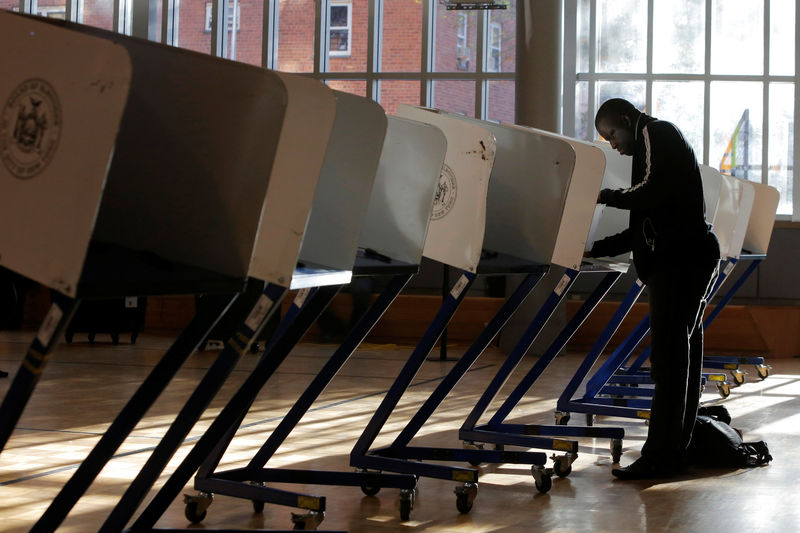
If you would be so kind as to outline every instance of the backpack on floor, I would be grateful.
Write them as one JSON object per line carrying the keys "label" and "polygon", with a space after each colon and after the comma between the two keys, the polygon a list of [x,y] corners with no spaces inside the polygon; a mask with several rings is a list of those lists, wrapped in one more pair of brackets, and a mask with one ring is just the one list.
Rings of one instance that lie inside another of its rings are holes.
{"label": "backpack on floor", "polygon": [[687,450],[689,464],[702,467],[753,467],[765,464],[772,460],[767,445],[764,441],[752,442],[743,442],[742,438],[738,432],[726,423],[709,416],[698,415],[696,421],[690,443]]}

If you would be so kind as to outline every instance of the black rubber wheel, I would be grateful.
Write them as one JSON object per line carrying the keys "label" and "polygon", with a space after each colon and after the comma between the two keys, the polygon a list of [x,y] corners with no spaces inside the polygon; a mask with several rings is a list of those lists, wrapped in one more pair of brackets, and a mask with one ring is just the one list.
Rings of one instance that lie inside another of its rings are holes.
{"label": "black rubber wheel", "polygon": [[411,501],[406,499],[400,500],[400,516],[402,521],[407,521],[410,519],[411,505]]}
{"label": "black rubber wheel", "polygon": [[567,425],[570,419],[570,416],[568,415],[562,417],[557,420],[557,425]]}
{"label": "black rubber wheel", "polygon": [[362,485],[360,488],[363,493],[368,496],[373,496],[377,495],[380,491],[382,487],[374,486],[376,487]]}
{"label": "black rubber wheel", "polygon": [[553,465],[553,470],[555,474],[559,477],[564,478],[568,476],[571,472],[573,468],[569,464],[564,467],[562,461],[556,461]]}
{"label": "black rubber wheel", "polygon": [[264,509],[265,505],[263,501],[252,500],[253,509],[255,513],[262,513]]}
{"label": "black rubber wheel", "polygon": [[547,475],[542,477],[541,483],[537,482],[536,481],[535,485],[538,491],[543,494],[548,492],[552,487],[552,481],[551,476]]}
{"label": "black rubber wheel", "polygon": [[477,467],[481,465],[481,461],[477,460],[468,460],[469,464],[474,467]]}
{"label": "black rubber wheel", "polygon": [[464,494],[457,494],[456,503],[457,509],[461,514],[465,514],[469,513],[472,508],[472,503],[469,502],[468,494],[462,493]]}
{"label": "black rubber wheel", "polygon": [[198,502],[188,502],[185,507],[185,516],[190,522],[195,524],[199,523],[206,517],[207,513],[205,510],[201,513],[198,513]]}
{"label": "black rubber wheel", "polygon": [[294,525],[293,529],[296,530],[305,530],[305,522],[301,521],[299,522],[295,522]]}

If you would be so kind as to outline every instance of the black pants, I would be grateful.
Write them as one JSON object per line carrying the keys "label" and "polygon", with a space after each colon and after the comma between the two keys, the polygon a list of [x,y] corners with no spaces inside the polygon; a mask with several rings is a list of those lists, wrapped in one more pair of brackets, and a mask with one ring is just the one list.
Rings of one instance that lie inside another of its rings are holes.
{"label": "black pants", "polygon": [[681,463],[691,437],[701,393],[701,380],[703,352],[703,314],[709,297],[719,273],[719,261],[715,260],[696,265],[689,268],[664,268],[650,274],[648,278],[651,346],[650,366],[655,388],[650,415],[648,435],[642,450],[642,456],[669,466],[671,462],[676,466]]}

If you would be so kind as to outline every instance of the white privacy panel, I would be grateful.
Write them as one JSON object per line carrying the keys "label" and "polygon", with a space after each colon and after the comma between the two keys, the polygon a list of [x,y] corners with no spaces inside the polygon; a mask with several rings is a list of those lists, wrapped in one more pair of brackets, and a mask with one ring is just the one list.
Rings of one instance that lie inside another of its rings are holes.
{"label": "white privacy panel", "polygon": [[399,116],[434,125],[443,131],[447,139],[447,152],[437,188],[423,255],[429,258],[460,269],[475,272],[479,261],[484,238],[488,187],[495,154],[495,139],[492,133],[480,125],[469,123],[434,110],[404,105],[400,105],[397,112]]}
{"label": "white privacy panel", "polygon": [[316,188],[322,168],[336,113],[336,99],[333,91],[319,81],[296,75],[278,73],[286,88],[288,95],[288,103],[273,167],[271,172],[255,249],[250,266],[250,276],[286,286],[290,283],[297,262]]}
{"label": "white privacy panel", "polygon": [[387,118],[381,106],[369,99],[334,90],[336,98],[336,114],[322,169],[314,196],[312,208],[300,252],[300,261],[304,264],[338,270],[352,270],[356,254],[360,234],[377,171],[387,127]]}
{"label": "white privacy panel", "polygon": [[59,23],[69,30],[96,36],[121,44],[129,54],[133,68],[129,99],[123,115],[92,239],[152,253],[166,259],[236,277],[247,276],[255,243],[265,196],[287,104],[286,87],[275,73],[254,67],[77,24]]}
{"label": "white privacy panel", "polygon": [[[621,232],[629,227],[629,211],[597,204],[591,228],[585,249],[590,250],[595,241]],[[602,142],[594,144],[604,152],[606,163],[601,189],[606,188],[614,189],[629,188],[631,183],[631,171],[632,157],[622,156],[607,143]],[[621,270],[627,268],[631,263],[631,253],[625,253],[615,257],[590,259],[590,262]]]}
{"label": "white privacy panel", "polygon": [[389,115],[387,132],[382,151],[375,183],[373,187],[366,218],[359,240],[359,246],[373,250],[390,258],[412,264],[420,263],[433,205],[433,201],[447,148],[447,141],[442,131],[434,126]]}
{"label": "white privacy panel", "polygon": [[[547,149],[537,157],[538,162],[533,162],[527,181],[532,181],[531,187],[535,189],[534,196],[539,198],[536,207],[541,221],[530,221],[542,227],[545,220],[557,221],[555,232],[556,237],[552,249],[548,250],[549,263],[575,269],[579,269],[595,217],[596,200],[604,178],[606,164],[604,152],[596,145],[542,130],[520,126],[512,126],[557,144],[558,149]],[[556,196],[550,182],[561,181],[563,192],[561,196]],[[568,165],[567,150],[571,151],[574,164]],[[543,172],[549,165],[554,169],[548,174]]]}
{"label": "white privacy panel", "polygon": [[777,209],[780,198],[779,190],[771,186],[747,181],[755,190],[755,197],[751,214],[742,246],[742,253],[751,254],[766,254],[772,234]]}
{"label": "white privacy panel", "polygon": [[67,295],[74,296],[83,266],[124,107],[128,97],[131,74],[131,61],[125,49],[117,44],[0,10],[0,110],[0,228],[0,264]]}
{"label": "white privacy panel", "polygon": [[752,185],[747,182],[721,174],[717,170],[701,166],[701,170],[708,169],[708,173],[717,173],[722,184],[719,195],[718,207],[712,221],[713,225],[713,230],[717,237],[720,245],[720,253],[722,260],[730,257],[739,258],[749,220],[755,196],[755,191]]}
{"label": "white privacy panel", "polygon": [[723,178],[721,174],[715,169],[706,165],[699,164],[703,188],[706,213],[706,220],[713,224],[715,219],[720,200],[720,195],[722,194]]}

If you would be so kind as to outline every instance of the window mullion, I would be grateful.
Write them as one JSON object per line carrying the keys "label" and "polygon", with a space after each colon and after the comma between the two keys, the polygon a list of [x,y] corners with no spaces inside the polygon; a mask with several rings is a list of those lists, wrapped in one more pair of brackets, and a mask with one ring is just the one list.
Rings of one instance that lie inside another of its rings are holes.
{"label": "window mullion", "polygon": [[564,53],[565,63],[563,67],[563,103],[562,130],[564,134],[575,137],[575,106],[577,75],[577,0],[566,0],[564,7]]}
{"label": "window mullion", "polygon": [[[590,16],[589,27],[590,31],[589,40],[589,77],[587,91],[587,115],[591,124],[595,111],[595,101],[596,83],[595,79],[596,69],[596,48],[597,31],[596,26],[597,22],[596,3],[597,0],[590,0]],[[594,130],[591,126],[587,135],[590,140],[594,138]]]}
{"label": "window mullion", "polygon": [[647,15],[646,55],[645,108],[652,116],[654,112],[652,97],[653,73],[653,46],[654,40],[653,36],[654,28],[654,0],[648,0]]}
{"label": "window mullion", "polygon": [[770,31],[770,0],[764,0],[764,41],[763,67],[764,81],[762,85],[763,96],[762,129],[762,151],[761,174],[761,184],[768,184],[769,180],[768,167],[769,121],[769,81]]}
{"label": "window mullion", "polygon": [[430,73],[433,69],[433,51],[434,35],[436,27],[435,13],[436,11],[436,0],[423,0],[422,42],[421,51],[421,64],[422,70],[420,84],[420,104],[424,106],[430,106],[433,99],[433,86],[430,77]]}
{"label": "window mullion", "polygon": [[711,37],[712,27],[712,0],[706,0],[705,35],[704,75],[705,79],[704,84],[704,116],[703,145],[703,159],[705,164],[710,166],[709,154],[710,148],[710,109],[711,103],[710,99],[711,67],[711,47],[712,41]]}
{"label": "window mullion", "polygon": [[479,10],[477,14],[478,22],[477,21],[476,66],[475,101],[474,112],[474,116],[479,119],[485,119],[487,115],[486,108],[487,89],[483,75],[485,70],[487,41],[486,37],[489,17],[487,11],[483,10]]}
{"label": "window mullion", "polygon": [[[374,100],[379,101],[379,84],[374,75],[376,71],[380,70],[381,52],[382,19],[383,11],[383,0],[368,0],[368,22],[367,45],[367,56],[366,97]],[[352,23],[351,25],[351,34],[352,32]]]}

